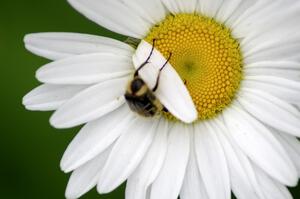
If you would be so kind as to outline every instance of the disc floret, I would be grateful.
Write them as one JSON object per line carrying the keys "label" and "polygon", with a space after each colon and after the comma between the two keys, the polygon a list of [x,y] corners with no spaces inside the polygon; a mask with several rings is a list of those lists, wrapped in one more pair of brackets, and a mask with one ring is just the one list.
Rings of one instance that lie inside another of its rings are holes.
{"label": "disc floret", "polygon": [[156,39],[156,47],[166,58],[172,51],[172,58],[170,62],[185,83],[193,100],[198,112],[198,117],[200,120],[212,118],[228,106],[232,102],[239,87],[242,76],[242,70],[243,60],[241,51],[238,40],[233,37],[230,29],[213,19],[197,14],[179,14],[168,16],[159,24],[152,28],[145,40],[151,43],[152,39]]}

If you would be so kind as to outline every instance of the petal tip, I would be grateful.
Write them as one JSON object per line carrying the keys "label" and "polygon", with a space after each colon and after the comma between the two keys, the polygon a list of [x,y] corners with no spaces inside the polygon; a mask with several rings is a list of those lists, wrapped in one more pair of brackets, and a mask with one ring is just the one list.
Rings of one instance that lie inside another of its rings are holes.
{"label": "petal tip", "polygon": [[60,118],[57,117],[55,113],[51,116],[51,117],[49,121],[51,126],[58,129],[70,128],[70,126],[60,121]]}
{"label": "petal tip", "polygon": [[[47,81],[51,82],[51,81],[48,77],[49,72],[49,67],[50,69],[52,68],[47,66],[51,66],[52,64],[53,63],[49,63],[45,65],[38,69],[35,74],[36,79],[41,82],[45,82]],[[48,74],[47,72],[48,70]]]}
{"label": "petal tip", "polygon": [[30,96],[29,98],[29,93],[25,95],[22,99],[22,105],[26,107],[28,104],[29,106]]}
{"label": "petal tip", "polygon": [[26,34],[23,39],[23,41],[26,45],[27,44],[31,43],[31,41],[34,35],[34,33],[29,33],[31,34]]}
{"label": "petal tip", "polygon": [[71,158],[73,157],[68,153],[68,149],[67,149],[62,158],[60,162],[60,168],[64,173],[68,173],[78,168],[79,168],[80,164],[77,163],[79,162],[73,161],[75,160]]}
{"label": "petal tip", "polygon": [[185,123],[190,124],[194,122],[198,119],[198,114],[196,110],[197,109],[194,109],[191,114],[185,117],[180,119],[181,121]]}
{"label": "petal tip", "polygon": [[31,92],[27,93],[22,99],[22,105],[28,110],[35,110],[34,106],[35,107],[33,103],[32,105],[33,95],[32,97]]}
{"label": "petal tip", "polygon": [[73,170],[69,168],[69,164],[65,161],[64,157],[63,157],[60,163],[60,169],[65,173],[69,173],[69,172]]}
{"label": "petal tip", "polygon": [[106,194],[111,192],[112,190],[109,189],[109,188],[102,185],[103,183],[102,182],[98,182],[97,188],[97,192],[100,194]]}
{"label": "petal tip", "polygon": [[296,187],[297,186],[299,181],[296,169],[295,170],[295,171],[293,175],[292,174],[291,178],[287,184],[286,182],[287,186],[292,187]]}
{"label": "petal tip", "polygon": [[70,188],[70,186],[67,186],[65,193],[65,195],[66,199],[76,199],[80,197],[80,196],[77,192],[76,194],[76,190]]}

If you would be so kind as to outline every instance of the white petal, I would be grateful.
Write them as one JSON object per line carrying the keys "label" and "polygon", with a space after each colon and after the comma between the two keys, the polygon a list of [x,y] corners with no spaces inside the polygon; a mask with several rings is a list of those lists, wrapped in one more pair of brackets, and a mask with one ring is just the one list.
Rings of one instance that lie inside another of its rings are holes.
{"label": "white petal", "polygon": [[181,191],[180,196],[181,199],[209,199],[202,177],[200,174],[198,166],[195,155],[195,149],[194,142],[192,142],[191,145],[189,162],[187,167],[185,176]]}
{"label": "white petal", "polygon": [[300,113],[296,108],[289,104],[265,92],[253,89],[248,89],[244,88],[240,94],[239,101],[248,112],[261,121],[275,128],[287,133],[300,137]]}
{"label": "white petal", "polygon": [[[197,112],[191,97],[187,89],[175,70],[172,66],[168,63],[161,73],[158,87],[155,94],[160,101],[168,110],[173,115],[182,121],[188,123],[190,123],[197,119]],[[149,88],[153,88],[155,84],[159,69],[161,68],[166,61],[166,59],[155,49],[151,57],[150,61],[139,73],[140,75],[145,81],[149,87]],[[133,58],[134,66],[137,68],[146,60],[149,55],[152,48],[150,44],[143,40],[140,44]]]}
{"label": "white petal", "polygon": [[[146,191],[137,190],[137,186],[136,189],[134,186],[135,182],[134,184],[128,184],[130,183],[134,183],[131,181],[132,182],[128,182],[129,179],[128,179],[126,184],[126,188],[125,199],[129,199],[135,197],[140,197],[137,199],[150,199],[151,186],[149,186],[146,190]],[[134,190],[135,190],[140,191],[138,192],[140,193],[134,193]],[[132,189],[134,189],[133,191]],[[129,192],[131,193],[128,193]],[[140,195],[141,194],[143,195]]]}
{"label": "white petal", "polygon": [[174,14],[179,13],[191,13],[195,12],[195,11],[197,7],[198,0],[183,0],[185,1],[179,0],[162,0],[162,1],[166,7],[167,7],[170,12]]}
{"label": "white petal", "polygon": [[58,109],[51,117],[50,122],[54,127],[59,128],[67,128],[83,124],[96,119],[114,110],[123,104],[125,100],[123,96],[125,92],[125,86],[128,82],[128,78],[122,78],[120,79],[115,79],[104,82],[91,87],[78,94]]}
{"label": "white petal", "polygon": [[147,189],[156,178],[160,171],[164,162],[167,150],[167,141],[169,128],[168,126],[168,122],[162,118],[158,127],[156,136],[149,150],[145,156],[141,163],[135,172],[128,178],[126,186],[126,199],[142,199],[146,197]]}
{"label": "white petal", "polygon": [[300,63],[291,61],[259,61],[261,62],[257,62],[246,64],[245,67],[246,69],[251,68],[259,69],[260,68],[265,68],[269,69],[270,68],[287,69],[291,70],[292,69],[300,69]]}
{"label": "white petal", "polygon": [[259,168],[257,166],[253,165],[253,168],[255,171],[257,178],[265,197],[263,198],[268,199],[293,199],[292,195],[290,193],[287,188],[275,180],[271,179],[270,177],[266,175],[266,173]]}
{"label": "white petal", "polygon": [[65,152],[61,161],[61,169],[66,172],[73,170],[79,166],[92,159],[104,150],[109,146],[124,132],[124,128],[133,120],[134,116],[129,109],[127,105],[124,105],[111,113],[104,116],[97,120],[90,122],[84,126],[72,141],[69,145]]}
{"label": "white petal", "polygon": [[198,162],[198,166],[204,183],[206,187],[207,193],[210,199],[231,199],[230,185],[229,174],[228,168],[223,149],[216,135],[216,131],[210,123],[206,122],[202,122],[202,123],[195,125],[195,141],[196,157]]}
{"label": "white petal", "polygon": [[181,11],[180,8],[181,10],[181,8],[179,4],[179,1],[175,0],[176,1],[170,0],[161,0],[163,3],[167,8],[170,12],[174,14],[182,12]]}
{"label": "white petal", "polygon": [[69,3],[76,9],[84,15],[91,20],[104,27],[112,31],[125,35],[137,38],[144,38],[151,27],[151,23],[150,23],[145,20],[121,1],[102,0],[101,2],[94,0],[68,0]]}
{"label": "white petal", "polygon": [[[264,35],[266,36],[261,37],[257,40],[252,39],[251,42],[243,41],[242,43],[245,50],[243,55],[245,58],[252,57],[259,55],[260,53],[264,53],[270,51],[278,49],[282,49],[282,47],[291,47],[296,44],[300,41],[299,35],[295,35],[294,32],[288,33],[281,31],[274,30],[274,31],[276,35],[273,34],[273,29],[270,33],[273,35],[267,34]],[[273,36],[277,37],[275,38],[277,39],[271,40],[267,37],[271,37]],[[283,28],[285,27],[281,27],[281,29]]]}
{"label": "white petal", "polygon": [[98,183],[97,190],[101,193],[107,193],[112,191],[127,179],[137,167],[143,158],[150,146],[156,133],[159,120],[156,118],[144,118],[138,117],[132,121],[132,123],[124,130],[126,131],[118,140],[113,148],[111,153],[101,175],[100,179]]}
{"label": "white petal", "polygon": [[182,185],[189,157],[190,139],[190,132],[187,125],[180,123],[176,123],[171,130],[169,137],[167,153],[165,161],[163,166],[158,176],[152,185],[151,194],[151,199],[177,199]]}
{"label": "white petal", "polygon": [[293,162],[297,169],[298,173],[298,177],[300,177],[300,144],[299,140],[295,137],[284,133],[280,133],[279,131],[275,132],[274,133],[274,134],[278,140],[282,145],[285,149],[287,153]]}
{"label": "white petal", "polygon": [[[290,3],[286,3],[281,1],[274,1],[263,7],[250,17],[242,22],[243,26],[247,26],[249,30],[248,34],[242,42],[244,47],[245,45],[248,50],[245,54],[246,58],[249,55],[257,54],[257,55],[264,51],[268,48],[281,48],[280,45],[285,45],[292,41],[296,42],[300,40],[298,35],[293,33],[298,30],[297,24],[299,20],[299,6],[298,2],[290,1]],[[283,12],[275,12],[280,9]],[[293,38],[291,41],[289,38]]]}
{"label": "white petal", "polygon": [[300,80],[300,64],[299,62],[289,61],[279,61],[273,60],[275,61],[263,61],[246,64],[245,65],[245,72],[246,76],[265,75],[270,75],[298,81]]}
{"label": "white petal", "polygon": [[133,68],[131,58],[128,56],[123,56],[116,54],[100,53],[95,54],[81,55],[60,60],[47,64],[42,67],[37,71],[36,76],[39,81],[48,83],[57,84],[91,84],[96,83],[114,78],[120,77],[128,75],[133,72]]}
{"label": "white petal", "polygon": [[109,148],[103,152],[96,157],[92,160],[88,162],[74,171],[71,176],[68,183],[65,195],[66,195],[66,198],[71,199],[75,199],[80,197],[91,189],[95,186],[98,180],[103,167],[105,163],[110,152],[111,148]]}
{"label": "white petal", "polygon": [[23,100],[23,104],[27,109],[32,110],[46,111],[55,110],[59,108],[63,103],[70,99],[76,94],[87,88],[87,86],[77,85],[79,86],[63,85],[54,85],[44,84],[34,89],[25,96],[24,96]]}
{"label": "white petal", "polygon": [[224,0],[199,0],[198,7],[198,12],[199,12],[204,15],[208,17],[214,18],[216,15]]}
{"label": "white petal", "polygon": [[193,13],[197,10],[198,4],[198,0],[184,0],[186,1],[177,0],[180,6],[182,12],[185,13]]}
{"label": "white petal", "polygon": [[274,178],[284,184],[292,186],[297,183],[297,172],[293,164],[290,159],[281,145],[277,140],[267,128],[241,109],[242,108],[237,108],[237,105],[232,105],[231,108],[226,110],[223,115],[228,129],[230,129],[230,134],[235,142],[248,157],[253,161],[267,173]]}
{"label": "white petal", "polygon": [[249,76],[262,76],[266,75],[283,78],[295,81],[300,81],[300,67],[296,69],[290,68],[280,68],[271,67],[267,68],[245,68],[244,73],[246,78]]}
{"label": "white petal", "polygon": [[265,10],[265,8],[271,7],[273,0],[266,0],[262,1],[256,0],[244,0],[238,9],[240,11],[237,13],[235,13],[234,19],[232,24],[232,28],[242,28],[240,27],[250,21],[252,16],[255,15],[257,15],[263,13]]}
{"label": "white petal", "polygon": [[133,0],[129,1],[125,0],[116,0],[122,2],[135,14],[138,15],[145,20],[153,25],[153,26],[161,22],[166,16],[167,15],[166,10],[161,1],[162,0],[150,0],[152,1],[146,0]]}
{"label": "white petal", "polygon": [[[226,22],[229,18],[240,5],[242,2],[242,0],[224,0],[220,7],[220,8],[217,13],[216,18],[218,20],[222,22]],[[201,0],[200,1],[201,3]]]}
{"label": "white petal", "polygon": [[267,74],[266,75],[252,76],[247,76],[244,81],[243,84],[246,88],[250,88],[257,89],[263,91],[264,91],[285,101],[292,103],[299,103],[300,101],[300,82],[295,81],[273,76],[266,76]]}
{"label": "white petal", "polygon": [[[281,1],[273,1],[253,15],[247,20],[244,20],[242,24],[248,29],[248,34],[244,36],[246,37],[240,42],[244,49],[245,60],[257,61],[258,60],[283,60],[291,58],[298,55],[296,52],[299,47],[299,42],[300,38],[298,34],[293,34],[298,31],[299,11],[299,6],[298,2],[291,1],[290,3],[285,3]],[[282,12],[277,12],[277,10],[282,10]],[[289,6],[292,4],[294,6]]]}
{"label": "white petal", "polygon": [[[293,12],[292,10],[296,7],[296,2],[290,1],[289,3],[281,1],[263,0],[265,1],[244,1],[247,2],[255,2],[254,6],[249,8],[243,13],[241,15],[234,25],[231,27],[234,29],[244,29],[248,31],[248,34],[245,34],[244,41],[251,39],[256,39],[270,32],[276,32],[276,29],[281,29],[281,31],[292,29],[290,28],[286,28],[287,24],[289,24],[293,21],[294,24],[296,20],[295,20],[297,16],[295,12],[296,8]],[[276,37],[272,38],[273,37],[265,39],[267,40],[262,40],[262,44],[263,43],[270,39],[274,40],[278,39]],[[278,10],[282,10],[282,12],[277,12]],[[293,4],[293,6],[289,5]]]}
{"label": "white petal", "polygon": [[49,59],[54,60],[65,58],[71,56],[83,54],[87,54],[99,52],[114,53],[120,55],[128,55],[134,51],[132,47],[124,43],[110,38],[104,37],[85,34],[73,33],[35,33],[26,35],[24,39],[25,47],[30,51],[35,54]]}
{"label": "white petal", "polygon": [[227,160],[230,177],[230,179],[232,190],[235,196],[240,199],[248,199],[263,198],[262,193],[251,164],[247,157],[244,154],[236,145],[234,141],[230,136],[227,136],[230,132],[217,117],[214,121],[212,121],[213,125],[215,126],[220,130],[217,130],[217,135],[221,144],[223,147],[225,155]]}
{"label": "white petal", "polygon": [[[236,38],[244,38],[246,34],[248,29],[247,29],[242,26],[238,26],[240,21],[243,21],[243,19],[248,17],[250,14],[250,17],[253,13],[254,12],[256,13],[260,8],[266,4],[267,6],[267,0],[261,1],[257,0],[243,0],[242,2],[237,5],[233,4],[233,6],[237,6],[226,21],[225,23],[226,23],[228,27],[231,27],[231,29]],[[229,10],[231,9],[233,8],[229,8]],[[225,2],[229,0],[224,1]]]}
{"label": "white petal", "polygon": [[[249,63],[258,62],[266,60],[274,60],[278,61],[283,60],[288,60],[295,61],[299,60],[299,54],[295,53],[298,52],[300,49],[300,44],[298,43],[288,43],[290,44],[281,45],[277,48],[270,48],[269,50],[265,50],[259,53],[246,57],[245,58],[245,63]],[[249,50],[247,48],[246,50],[244,46],[244,51],[245,51]]]}
{"label": "white petal", "polygon": [[146,192],[147,196],[146,194],[146,199],[150,199],[151,198],[150,193],[151,195],[151,188],[150,186],[147,190],[147,194]]}

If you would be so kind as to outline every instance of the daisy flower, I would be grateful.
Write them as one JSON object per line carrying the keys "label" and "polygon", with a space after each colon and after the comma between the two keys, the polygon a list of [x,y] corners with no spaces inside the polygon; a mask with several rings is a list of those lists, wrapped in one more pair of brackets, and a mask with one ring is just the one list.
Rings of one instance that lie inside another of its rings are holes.
{"label": "daisy flower", "polygon": [[[26,95],[22,102],[28,110],[55,111],[49,122],[56,128],[67,128],[85,124],[67,148],[61,162],[61,167],[64,172],[72,172],[66,191],[66,198],[78,198],[96,186],[99,193],[109,193],[127,180],[125,199],[178,199],[230,199],[232,193],[239,199],[288,199],[292,198],[286,186],[296,186],[300,172],[300,144],[297,138],[300,134],[300,37],[299,32],[300,2],[291,0],[128,0],[69,0],[70,4],[87,18],[112,31],[130,37],[126,43],[103,37],[72,33],[44,33],[30,34],[25,37],[26,48],[35,54],[55,61],[41,67],[36,74],[37,79],[43,84]],[[165,108],[153,117],[143,117],[130,109],[124,95],[131,81],[136,69],[142,65],[150,55],[150,59],[137,74],[145,82],[150,92],[159,76],[158,88],[152,93]]]}

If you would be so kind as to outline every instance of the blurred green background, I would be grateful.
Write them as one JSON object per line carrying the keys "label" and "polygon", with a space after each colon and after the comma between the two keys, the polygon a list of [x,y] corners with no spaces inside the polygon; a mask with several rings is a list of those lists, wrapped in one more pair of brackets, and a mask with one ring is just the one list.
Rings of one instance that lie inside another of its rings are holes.
{"label": "blurred green background", "polygon": [[[21,104],[22,98],[25,94],[39,84],[35,79],[35,71],[42,65],[49,61],[33,55],[24,49],[23,38],[25,34],[35,32],[80,32],[106,36],[115,38],[123,41],[125,38],[104,29],[89,21],[71,8],[65,0],[0,0],[0,46],[1,84],[0,82],[2,111],[1,118],[1,127],[0,150],[1,155],[0,164],[0,199],[57,199],[64,198],[64,193],[69,175],[62,172],[59,168],[60,159],[65,149],[76,133],[79,129],[57,130],[51,127],[48,122],[51,112],[34,112],[26,111]],[[95,198],[108,199],[124,198],[124,186],[110,194],[106,195],[98,195],[95,190],[91,191],[82,198],[87,199]],[[295,199],[300,198],[300,186],[292,190]]]}
{"label": "blurred green background", "polygon": [[[29,91],[40,84],[35,78],[35,71],[41,66],[49,61],[31,54],[24,49],[23,38],[25,34],[35,32],[77,32],[88,33],[112,37],[123,40],[125,38],[110,32],[89,21],[69,6],[66,0],[0,0],[0,39],[1,81],[0,88],[2,92],[1,96],[2,112],[0,147],[1,154],[0,161],[0,199],[63,199],[69,175],[62,172],[59,167],[60,160],[66,147],[79,129],[57,130],[51,127],[48,122],[51,112],[36,112],[26,111],[21,103],[23,96]],[[84,196],[84,199],[96,198],[107,199],[124,198],[124,186],[113,193],[101,196],[94,190]]]}

